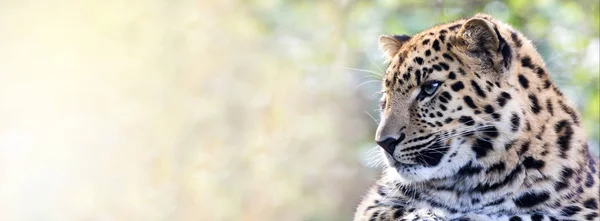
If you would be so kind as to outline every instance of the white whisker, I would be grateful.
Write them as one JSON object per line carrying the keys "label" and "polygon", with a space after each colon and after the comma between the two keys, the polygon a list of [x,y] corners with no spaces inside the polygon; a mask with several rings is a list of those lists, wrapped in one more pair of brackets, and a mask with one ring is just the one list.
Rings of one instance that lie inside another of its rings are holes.
{"label": "white whisker", "polygon": [[370,116],[370,117],[376,124],[377,126],[379,123],[379,121],[372,115],[368,112],[367,111],[363,111],[369,116]]}
{"label": "white whisker", "polygon": [[376,63],[371,60],[369,61],[373,64],[381,71],[382,75],[386,72],[382,70]]}
{"label": "white whisker", "polygon": [[345,67],[345,69],[356,71],[364,72],[372,74],[380,78],[384,77],[383,76],[383,75],[384,74],[373,71],[364,69],[351,68]]}
{"label": "white whisker", "polygon": [[379,80],[368,80],[370,81],[366,81],[356,86],[356,88],[358,88],[363,85],[368,83],[379,82],[381,81]]}

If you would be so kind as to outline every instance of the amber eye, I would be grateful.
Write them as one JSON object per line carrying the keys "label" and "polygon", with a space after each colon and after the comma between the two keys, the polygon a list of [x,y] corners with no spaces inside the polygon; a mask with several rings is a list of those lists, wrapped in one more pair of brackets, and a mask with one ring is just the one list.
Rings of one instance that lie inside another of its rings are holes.
{"label": "amber eye", "polygon": [[441,82],[439,81],[428,81],[423,84],[421,90],[422,88],[421,92],[424,96],[425,95],[429,96],[435,93],[441,84]]}

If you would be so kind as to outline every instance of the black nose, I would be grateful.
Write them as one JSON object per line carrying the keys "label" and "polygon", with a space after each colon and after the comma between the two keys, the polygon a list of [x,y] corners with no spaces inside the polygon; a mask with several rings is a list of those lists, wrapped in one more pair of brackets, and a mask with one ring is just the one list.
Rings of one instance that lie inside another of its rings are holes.
{"label": "black nose", "polygon": [[393,156],[393,153],[397,144],[401,141],[400,140],[392,138],[388,138],[382,141],[377,141],[377,144],[380,146],[387,152],[391,155]]}

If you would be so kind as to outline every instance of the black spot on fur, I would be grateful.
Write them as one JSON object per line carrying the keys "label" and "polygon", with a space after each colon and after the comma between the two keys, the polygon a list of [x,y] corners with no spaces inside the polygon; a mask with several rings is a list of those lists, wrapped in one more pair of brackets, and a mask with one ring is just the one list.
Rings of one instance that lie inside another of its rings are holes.
{"label": "black spot on fur", "polygon": [[479,96],[483,98],[487,97],[486,96],[485,92],[481,89],[481,88],[476,82],[472,80],[471,83],[471,84],[473,88],[477,94]]}
{"label": "black spot on fur", "polygon": [[491,191],[493,191],[502,187],[512,182],[523,170],[521,166],[518,166],[507,175],[501,182],[490,184],[481,184],[475,187],[472,191],[475,192],[485,193]]}
{"label": "black spot on fur", "polygon": [[520,117],[515,113],[512,113],[510,120],[511,122],[511,129],[514,133],[515,132],[519,129],[520,125],[520,121],[521,121]]}
{"label": "black spot on fur", "polygon": [[566,158],[566,153],[570,148],[570,144],[572,137],[573,133],[574,133],[572,128],[571,123],[566,120],[560,120],[555,126],[555,131],[558,136],[557,143],[561,151],[561,157]]}
{"label": "black spot on fur", "polygon": [[465,76],[466,74],[466,72],[461,68],[459,68],[458,71],[462,76]]}
{"label": "black spot on fur", "polygon": [[517,33],[513,31],[512,33],[511,31],[511,38],[515,44],[516,47],[519,48],[522,46],[522,43],[520,39],[519,38]]}
{"label": "black spot on fur", "polygon": [[495,119],[493,120],[500,121],[501,119],[501,115],[497,113],[492,113],[491,116]]}
{"label": "black spot on fur", "polygon": [[417,64],[422,65],[424,61],[421,57],[415,57],[414,60]]}
{"label": "black spot on fur", "polygon": [[585,201],[584,200],[583,206],[586,208],[596,210],[598,209],[598,205],[595,199],[591,198],[589,199]]}
{"label": "black spot on fur", "polygon": [[543,215],[539,214],[534,214],[532,215],[531,216],[531,221],[542,221],[544,217]]}
{"label": "black spot on fur", "polygon": [[468,126],[471,126],[475,124],[474,120],[469,116],[461,116],[458,120],[459,122],[464,124]]}
{"label": "black spot on fur", "polygon": [[451,118],[447,118],[443,121],[447,124],[451,122],[452,122],[453,119]]}
{"label": "black spot on fur", "polygon": [[453,25],[448,28],[450,31],[453,31],[458,28],[462,26],[462,24],[458,23],[460,24]]}
{"label": "black spot on fur", "polygon": [[532,110],[534,114],[536,114],[540,113],[541,109],[542,109],[540,105],[539,104],[538,97],[533,94],[529,94],[529,96],[528,96],[531,103],[531,110]]}
{"label": "black spot on fur", "polygon": [[[594,159],[590,156],[589,155],[589,151],[588,153],[588,168],[592,173],[596,173],[597,170],[596,169],[594,165],[595,163]],[[587,143],[585,146],[586,150],[588,147]]]}
{"label": "black spot on fur", "polygon": [[498,137],[499,133],[496,127],[492,126],[489,126],[485,128],[483,133],[489,137],[494,138]]}
{"label": "black spot on fur", "polygon": [[522,219],[521,218],[517,216],[514,216],[510,218],[509,221],[522,221]]}
{"label": "black spot on fur", "polygon": [[536,136],[536,137],[538,140],[542,140],[542,136],[545,132],[546,128],[546,125],[542,125],[541,131],[540,129],[538,133]]}
{"label": "black spot on fur", "polygon": [[586,220],[590,220],[588,221],[594,220],[594,218],[598,217],[598,213],[597,212],[594,212],[590,213],[586,215],[585,216]]}
{"label": "black spot on fur", "polygon": [[483,170],[483,168],[479,166],[474,166],[470,163],[468,163],[468,164],[460,168],[458,172],[457,171],[457,175],[462,176],[469,176],[473,175],[478,174]]}
{"label": "black spot on fur", "polygon": [[369,221],[374,221],[378,220],[380,216],[379,211],[376,211],[371,214],[371,219],[370,217]]}
{"label": "black spot on fur", "polygon": [[502,92],[500,96],[496,100],[499,106],[504,107],[504,106],[508,100],[510,100],[512,98],[511,95],[505,92]]}
{"label": "black spot on fur", "polygon": [[576,112],[570,107],[566,105],[560,100],[558,101],[559,105],[564,112],[570,115],[573,120],[573,122],[577,125],[581,124],[580,123],[579,118]]}
{"label": "black spot on fur", "polygon": [[549,99],[551,98],[547,99],[546,104],[547,102],[547,107],[546,107],[548,111],[551,115],[552,116],[554,116],[553,109],[553,105],[551,99]]}
{"label": "black spot on fur", "polygon": [[557,94],[560,96],[563,96],[563,93],[554,85],[552,85],[552,90]]}
{"label": "black spot on fur", "polygon": [[574,174],[575,172],[572,168],[564,167],[561,172],[561,177],[563,177],[563,179],[567,179],[571,178]]}
{"label": "black spot on fur", "polygon": [[561,215],[566,216],[572,216],[582,210],[581,209],[581,208],[577,206],[572,205],[572,206],[565,207],[561,212]]}
{"label": "black spot on fur", "polygon": [[417,158],[418,161],[423,163],[426,166],[434,166],[438,165],[442,158],[446,153],[449,149],[440,143],[436,143],[432,145],[437,148],[426,148],[425,150],[421,151],[418,157]]}
{"label": "black spot on fur", "polygon": [[549,81],[548,79],[544,81],[544,89],[546,89],[550,88],[551,84],[550,79]]}
{"label": "black spot on fur", "polygon": [[404,215],[404,210],[402,209],[398,209],[394,211],[393,215],[392,215],[394,220],[396,220],[400,218]]}
{"label": "black spot on fur", "polygon": [[493,150],[492,142],[491,144],[489,141],[481,139],[477,139],[474,144],[473,143],[472,150],[476,153],[476,157],[478,158],[485,157],[489,151]]}
{"label": "black spot on fur", "polygon": [[474,102],[470,96],[465,96],[463,99],[468,106],[473,109],[476,109],[477,107]]}
{"label": "black spot on fur", "polygon": [[585,184],[586,187],[591,188],[594,184],[594,178],[592,174],[593,173],[589,173],[588,171]]}
{"label": "black spot on fur", "polygon": [[441,96],[445,97],[446,99],[451,100],[452,98],[452,97],[449,92],[445,91],[441,93]]}
{"label": "black spot on fur", "polygon": [[436,38],[436,41],[435,39],[432,46],[435,51],[440,51],[440,47],[439,42]]}
{"label": "black spot on fur", "polygon": [[568,183],[564,181],[560,181],[560,182],[555,183],[555,190],[558,191],[559,191],[568,187]]}
{"label": "black spot on fur", "polygon": [[545,192],[532,192],[526,193],[513,200],[516,206],[523,208],[530,208],[543,203],[549,199],[550,195],[549,193],[544,191]]}
{"label": "black spot on fur", "polygon": [[456,74],[454,72],[450,72],[448,76],[449,79],[455,79],[456,78]]}
{"label": "black spot on fur", "polygon": [[528,87],[529,89],[529,82],[527,78],[521,74],[519,74],[518,77],[519,82],[523,88],[527,89]]}
{"label": "black spot on fur", "polygon": [[403,74],[402,77],[405,81],[408,81],[411,75],[410,72],[407,72]]}
{"label": "black spot on fur", "polygon": [[520,148],[519,153],[520,155],[527,152],[529,149],[531,143],[529,142],[531,141],[528,141],[524,142],[521,146],[521,150]]}
{"label": "black spot on fur", "polygon": [[528,169],[540,169],[544,167],[545,163],[544,161],[540,160],[538,160],[530,156],[527,157],[526,156],[523,162],[523,165]]}
{"label": "black spot on fur", "polygon": [[537,75],[540,79],[541,78],[545,75],[546,75],[546,74],[545,70],[541,67],[537,67],[536,70]]}
{"label": "black spot on fur", "polygon": [[442,104],[439,105],[440,109],[442,109],[443,111],[447,110],[447,107]]}
{"label": "black spot on fur", "polygon": [[489,105],[485,105],[484,108],[485,113],[486,113],[490,114],[494,112],[494,110],[493,106],[492,106],[488,104]]}
{"label": "black spot on fur", "polygon": [[444,62],[440,62],[439,65],[445,70],[449,70],[449,65],[448,64]]}
{"label": "black spot on fur", "polygon": [[424,39],[426,40],[423,40],[422,44],[425,45],[427,45],[428,44],[430,40],[428,39]]}
{"label": "black spot on fur", "polygon": [[439,36],[439,39],[442,43],[445,42],[445,38],[446,36],[442,34],[442,35]]}
{"label": "black spot on fur", "polygon": [[533,64],[532,63],[531,58],[528,56],[524,56],[521,60],[522,66],[525,67],[530,68],[534,68]]}
{"label": "black spot on fur", "polygon": [[447,53],[443,53],[443,55],[442,56],[447,60],[451,62],[454,61],[454,58]]}
{"label": "black spot on fur", "polygon": [[431,66],[433,67],[432,68],[436,70],[437,71],[441,71],[442,69],[442,67],[436,64],[435,64]]}
{"label": "black spot on fur", "polygon": [[448,103],[448,101],[445,97],[441,96],[437,98],[441,101],[440,102],[444,103]]}
{"label": "black spot on fur", "polygon": [[425,56],[430,56],[431,54],[431,52],[428,48],[425,52]]}
{"label": "black spot on fur", "polygon": [[562,180],[556,183],[555,184],[555,190],[558,191],[562,190],[568,187],[570,185],[568,184],[570,179],[574,174],[574,170],[570,168],[565,168],[567,167],[563,168],[561,174]]}
{"label": "black spot on fur", "polygon": [[506,166],[504,162],[498,162],[498,163],[491,165],[486,172],[487,173],[491,173],[496,172],[500,173],[504,171]]}
{"label": "black spot on fur", "polygon": [[456,92],[457,92],[463,89],[464,88],[464,84],[460,81],[458,82],[457,82],[451,85],[451,89]]}
{"label": "black spot on fur", "polygon": [[[431,206],[434,207],[442,208],[447,210],[451,213],[457,213],[458,211],[457,209],[453,208],[451,208],[447,206],[444,204],[439,203],[434,201],[428,201]],[[416,220],[419,220],[418,215]]]}

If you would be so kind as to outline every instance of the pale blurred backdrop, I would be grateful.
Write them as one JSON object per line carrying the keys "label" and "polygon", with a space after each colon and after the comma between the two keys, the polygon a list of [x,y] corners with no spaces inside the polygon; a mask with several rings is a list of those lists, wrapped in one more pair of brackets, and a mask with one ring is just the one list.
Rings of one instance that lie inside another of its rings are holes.
{"label": "pale blurred backdrop", "polygon": [[565,1],[554,0],[464,1],[377,0],[301,1],[267,0],[243,1],[172,0],[168,1],[76,0],[41,1],[1,0],[0,5],[0,220],[36,221],[41,220],[123,221],[262,220],[349,220],[361,196],[378,175],[380,170],[373,159],[378,151],[372,139],[378,120],[377,102],[380,85],[371,72],[378,73],[386,67],[377,46],[377,37],[383,33],[412,34],[435,24],[484,12],[510,23],[533,40],[548,63],[551,74],[582,112],[592,148],[598,153],[600,100],[599,91],[600,10],[597,0]]}

